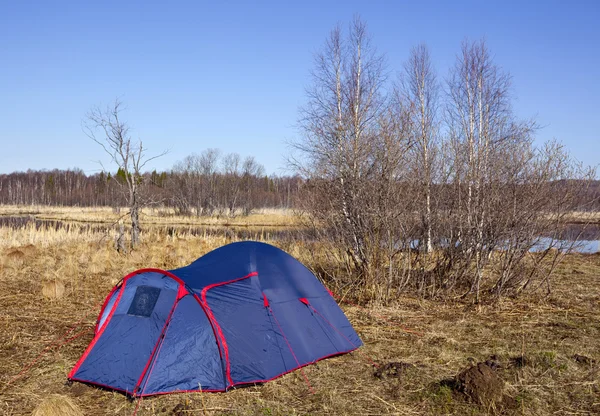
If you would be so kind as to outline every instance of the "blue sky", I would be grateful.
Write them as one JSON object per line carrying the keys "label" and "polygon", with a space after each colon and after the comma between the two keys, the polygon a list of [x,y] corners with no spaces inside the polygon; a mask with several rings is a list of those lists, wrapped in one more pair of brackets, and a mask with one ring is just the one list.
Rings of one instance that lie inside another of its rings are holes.
{"label": "blue sky", "polygon": [[441,80],[454,61],[462,40],[485,37],[497,64],[513,75],[514,109],[520,118],[535,118],[543,127],[537,134],[539,142],[553,138],[563,141],[574,157],[586,164],[600,165],[600,79],[600,1],[297,1],[189,2],[167,1],[45,1],[41,2],[0,0],[0,174],[20,170],[79,167],[90,174],[100,169],[97,161],[109,162],[99,147],[83,134],[80,123],[93,105],[104,105],[119,97],[128,106],[125,115],[136,138],[141,138],[152,153],[169,149],[169,154],[153,162],[152,168],[169,169],[178,159],[210,147],[256,157],[269,173],[284,174],[286,143],[299,135],[295,127],[299,108],[304,102],[313,56],[336,23],[348,24],[356,13],[366,21],[378,50],[385,53],[392,76],[398,72],[411,47],[422,42],[428,45]]}

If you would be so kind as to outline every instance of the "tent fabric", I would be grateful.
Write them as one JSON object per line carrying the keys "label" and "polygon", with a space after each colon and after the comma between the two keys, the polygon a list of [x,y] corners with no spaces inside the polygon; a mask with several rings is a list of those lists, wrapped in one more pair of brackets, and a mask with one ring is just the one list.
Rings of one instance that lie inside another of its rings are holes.
{"label": "tent fabric", "polygon": [[265,382],[322,359],[352,351],[362,345],[361,340],[329,292],[310,271],[297,260],[280,249],[265,243],[247,241],[229,244],[208,253],[189,265],[175,270],[141,269],[126,276],[108,295],[98,317],[94,338],[69,374],[69,379],[120,391],[135,397],[187,391],[226,391],[232,387]]}

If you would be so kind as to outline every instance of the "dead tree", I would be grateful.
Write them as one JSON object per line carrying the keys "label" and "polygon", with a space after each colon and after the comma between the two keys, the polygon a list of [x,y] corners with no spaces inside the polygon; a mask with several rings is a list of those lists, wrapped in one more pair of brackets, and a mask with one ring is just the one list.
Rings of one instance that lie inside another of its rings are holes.
{"label": "dead tree", "polygon": [[113,175],[114,180],[124,189],[128,205],[131,222],[131,235],[130,248],[135,248],[140,240],[140,222],[139,218],[141,207],[147,203],[142,194],[145,184],[145,179],[143,175],[143,170],[147,163],[167,153],[166,152],[150,157],[146,155],[146,151],[141,140],[136,141],[131,138],[129,125],[121,117],[124,105],[117,99],[113,104],[105,108],[95,107],[88,113],[83,126],[86,133],[91,139],[101,146],[110,157],[112,162],[116,165],[121,175]]}

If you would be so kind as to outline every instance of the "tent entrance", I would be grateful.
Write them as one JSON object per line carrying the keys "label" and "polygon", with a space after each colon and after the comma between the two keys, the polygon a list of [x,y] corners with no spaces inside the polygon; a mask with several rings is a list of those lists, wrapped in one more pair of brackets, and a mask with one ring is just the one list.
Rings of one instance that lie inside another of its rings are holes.
{"label": "tent entrance", "polygon": [[134,395],[141,389],[141,384],[162,339],[162,335],[174,310],[182,288],[181,284],[167,275],[157,271],[147,272],[140,271],[125,278],[121,287],[113,294],[100,318],[101,324],[98,328],[94,338],[81,358],[69,375],[70,379],[106,387]]}

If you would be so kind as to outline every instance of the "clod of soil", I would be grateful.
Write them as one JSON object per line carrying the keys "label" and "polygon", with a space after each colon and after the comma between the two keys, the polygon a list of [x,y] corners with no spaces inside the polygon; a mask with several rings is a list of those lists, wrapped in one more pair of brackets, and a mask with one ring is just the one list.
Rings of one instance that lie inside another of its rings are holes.
{"label": "clod of soil", "polygon": [[375,372],[374,376],[381,379],[387,377],[399,378],[406,369],[414,367],[414,365],[409,363],[401,362],[390,362],[380,366]]}
{"label": "clod of soil", "polygon": [[173,409],[171,414],[174,416],[186,416],[190,414],[191,407],[187,404],[179,403]]}
{"label": "clod of soil", "polygon": [[485,364],[489,366],[492,370],[496,370],[502,367],[497,356],[495,355],[491,355],[485,362]]}
{"label": "clod of soil", "polygon": [[79,397],[84,395],[89,391],[90,387],[81,383],[72,383],[74,384],[69,387],[69,393],[74,397]]}
{"label": "clod of soil", "polygon": [[32,416],[83,416],[83,412],[81,410],[69,397],[60,395],[52,395],[41,402],[32,413]]}
{"label": "clod of soil", "polygon": [[592,365],[596,364],[596,360],[586,356],[578,354],[575,354],[571,357],[578,363],[584,365]]}
{"label": "clod of soil", "polygon": [[530,364],[530,359],[525,356],[520,355],[522,356],[518,356],[510,358],[510,364],[515,367],[520,368],[524,367]]}
{"label": "clod of soil", "polygon": [[456,390],[462,393],[473,401],[484,405],[488,405],[502,400],[504,383],[491,366],[486,363],[479,363],[463,371],[456,376],[455,383]]}

